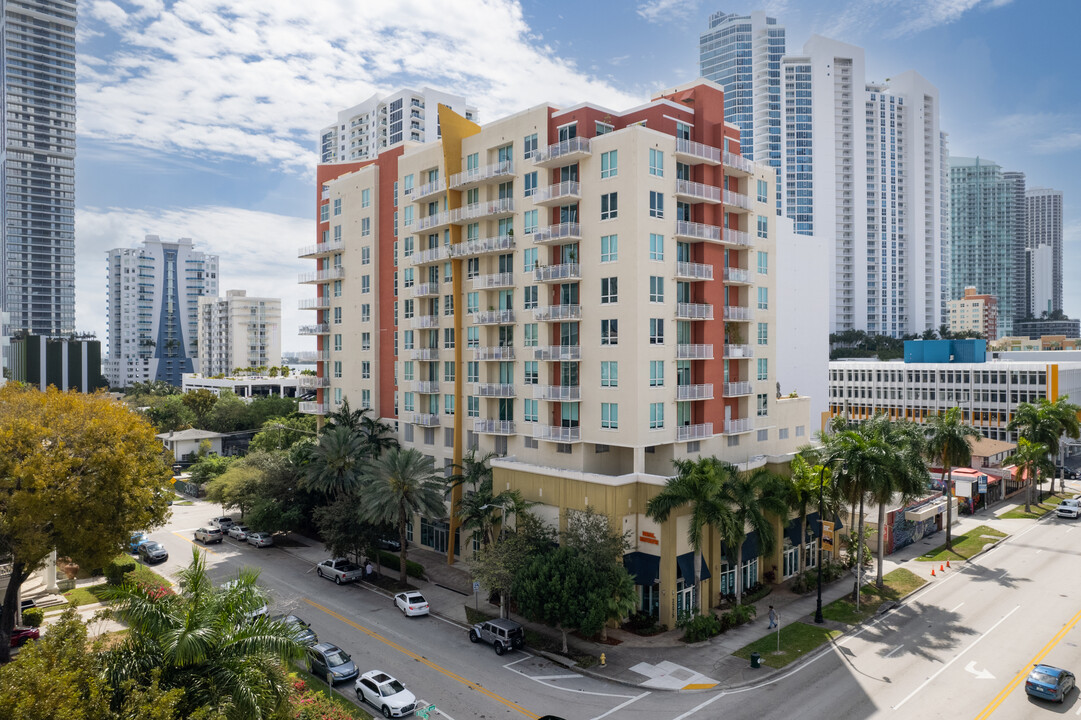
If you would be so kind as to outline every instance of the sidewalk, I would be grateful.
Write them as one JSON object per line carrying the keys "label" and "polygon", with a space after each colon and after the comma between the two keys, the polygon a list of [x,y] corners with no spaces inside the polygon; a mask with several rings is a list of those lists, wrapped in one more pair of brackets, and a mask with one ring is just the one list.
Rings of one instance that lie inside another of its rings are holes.
{"label": "sidewalk", "polygon": [[[571,659],[526,647],[526,649],[572,668],[576,672],[637,687],[660,690],[729,689],[764,681],[783,671],[764,666],[752,670],[748,661],[730,654],[774,632],[768,629],[768,605],[774,605],[783,626],[798,622],[812,624],[817,602],[816,592],[798,596],[785,586],[775,586],[771,593],[756,603],[757,619],[704,642],[689,645],[681,641],[682,631],[672,630],[647,638],[617,629],[609,629],[608,638],[621,641],[616,645],[595,643],[570,635],[567,644],[574,655],[606,656],[606,666],[576,667]],[[462,561],[448,567],[445,555],[414,545],[409,548],[408,559],[424,566],[427,580],[409,579],[429,600],[432,613],[466,627],[466,605],[496,616],[500,608],[487,602],[487,592],[474,597],[468,564]],[[954,538],[983,524],[1012,536],[1038,520],[1004,520],[998,516],[1024,503],[1009,499],[996,507],[956,518],[952,529]],[[937,580],[930,575],[933,565],[915,559],[945,542],[945,532],[939,531],[884,558],[883,573],[902,567],[931,582]],[[281,549],[314,564],[329,556],[316,540],[290,535],[307,546]],[[823,606],[850,594],[852,587],[851,575],[823,587]],[[558,631],[511,614],[514,619],[538,633],[559,639]],[[844,632],[853,631],[853,627],[827,620],[826,627]],[[397,568],[381,567],[382,574],[397,575]],[[1067,489],[1077,492],[1079,483],[1070,482]],[[782,670],[787,671],[799,664],[798,660]],[[871,568],[871,581],[877,569]]]}

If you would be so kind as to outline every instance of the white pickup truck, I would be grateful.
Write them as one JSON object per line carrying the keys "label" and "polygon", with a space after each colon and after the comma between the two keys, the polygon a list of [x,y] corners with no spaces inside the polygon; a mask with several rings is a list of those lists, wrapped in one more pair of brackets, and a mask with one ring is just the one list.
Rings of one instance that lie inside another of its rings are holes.
{"label": "white pickup truck", "polygon": [[318,564],[316,570],[318,576],[332,579],[339,585],[343,583],[356,581],[363,577],[363,569],[354,563],[344,558],[330,558]]}

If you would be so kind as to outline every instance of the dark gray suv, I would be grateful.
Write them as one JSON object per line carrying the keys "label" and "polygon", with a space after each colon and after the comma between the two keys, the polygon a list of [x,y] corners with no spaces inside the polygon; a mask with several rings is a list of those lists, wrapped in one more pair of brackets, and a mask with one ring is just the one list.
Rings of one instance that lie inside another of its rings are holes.
{"label": "dark gray suv", "polygon": [[495,619],[476,624],[469,630],[469,640],[474,643],[483,641],[492,645],[497,655],[502,655],[509,650],[518,650],[524,646],[524,629],[519,623],[508,619]]}

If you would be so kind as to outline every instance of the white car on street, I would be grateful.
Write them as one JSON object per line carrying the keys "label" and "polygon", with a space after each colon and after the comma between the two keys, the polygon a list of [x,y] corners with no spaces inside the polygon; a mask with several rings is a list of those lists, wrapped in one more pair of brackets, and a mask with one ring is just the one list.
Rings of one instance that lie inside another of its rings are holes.
{"label": "white car on street", "polygon": [[385,718],[404,717],[413,713],[416,707],[416,696],[406,689],[402,683],[382,671],[374,670],[363,674],[355,683],[355,689],[358,697],[380,711]]}
{"label": "white car on street", "polygon": [[1062,517],[1076,518],[1081,517],[1081,499],[1065,499],[1057,506],[1056,511],[1057,516]]}
{"label": "white car on street", "polygon": [[398,593],[395,597],[395,604],[405,615],[410,617],[429,614],[429,603],[420,592],[413,591]]}

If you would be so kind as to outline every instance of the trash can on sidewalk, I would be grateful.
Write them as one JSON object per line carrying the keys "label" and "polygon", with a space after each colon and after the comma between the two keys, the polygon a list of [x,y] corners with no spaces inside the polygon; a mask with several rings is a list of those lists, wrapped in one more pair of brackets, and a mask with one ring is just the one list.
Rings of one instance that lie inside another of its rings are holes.
{"label": "trash can on sidewalk", "polygon": [[760,653],[756,652],[752,652],[750,656],[750,668],[761,668],[761,657]]}

